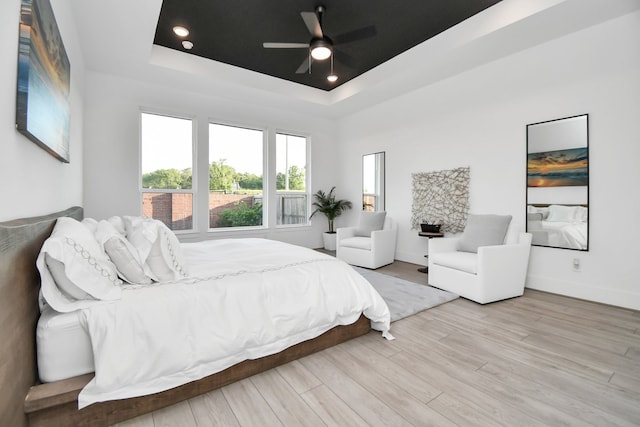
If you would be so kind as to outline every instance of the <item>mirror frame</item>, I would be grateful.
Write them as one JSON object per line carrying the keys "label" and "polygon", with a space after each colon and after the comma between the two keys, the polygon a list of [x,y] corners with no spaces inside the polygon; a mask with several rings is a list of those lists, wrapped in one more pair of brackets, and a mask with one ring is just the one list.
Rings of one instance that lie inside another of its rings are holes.
{"label": "mirror frame", "polygon": [[[384,151],[371,153],[362,156],[362,171],[361,175],[362,181],[362,210],[368,210],[366,205],[370,205],[367,201],[367,197],[374,197],[373,211],[384,211],[386,202],[385,185],[386,187],[386,176],[385,172],[386,166],[386,155]],[[365,176],[365,159],[369,156],[374,156],[374,177],[373,177],[375,184],[374,193],[365,193],[365,183],[367,180]]]}
{"label": "mirror frame", "polygon": [[527,146],[526,189],[526,231],[533,235],[532,245],[536,246],[583,251],[589,251],[589,120],[588,113],[574,116],[529,124],[526,127]]}

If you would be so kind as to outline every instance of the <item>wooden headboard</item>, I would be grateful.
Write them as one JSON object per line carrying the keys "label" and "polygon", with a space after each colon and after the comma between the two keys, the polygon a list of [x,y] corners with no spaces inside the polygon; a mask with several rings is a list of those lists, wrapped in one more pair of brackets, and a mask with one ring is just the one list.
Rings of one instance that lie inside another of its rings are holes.
{"label": "wooden headboard", "polygon": [[84,210],[80,207],[73,207],[64,211],[40,217],[21,219],[0,223],[0,413],[4,426],[27,426],[27,419],[24,413],[24,400],[29,388],[38,382],[36,358],[35,337],[36,324],[39,316],[38,298],[40,279],[35,262],[44,241],[49,237],[57,218],[65,216],[82,220]]}

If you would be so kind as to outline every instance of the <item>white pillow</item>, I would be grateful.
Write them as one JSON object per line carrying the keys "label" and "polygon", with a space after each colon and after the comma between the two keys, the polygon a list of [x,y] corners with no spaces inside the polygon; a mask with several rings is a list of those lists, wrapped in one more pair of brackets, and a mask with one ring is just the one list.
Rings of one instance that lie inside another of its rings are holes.
{"label": "white pillow", "polygon": [[574,206],[556,205],[549,205],[549,215],[546,221],[553,222],[573,222],[575,218],[575,214],[576,210]]}
{"label": "white pillow", "polygon": [[372,231],[382,230],[383,229],[386,213],[385,211],[379,211],[375,212],[367,211],[362,211],[360,215],[359,223],[355,231],[356,236],[366,237],[370,237]]}
{"label": "white pillow", "polygon": [[477,253],[479,247],[486,246],[500,245],[504,243],[505,239],[512,216],[510,215],[495,215],[491,214],[485,215],[472,215],[468,216],[467,222],[462,237],[458,243],[458,251]]}
{"label": "white pillow", "polygon": [[57,220],[51,235],[44,243],[37,259],[36,264],[41,276],[41,293],[47,303],[55,310],[59,312],[68,312],[87,307],[99,300],[116,300],[121,298],[121,287],[122,281],[118,279],[116,269],[104,252],[89,229],[77,220],[66,217],[62,217]]}
{"label": "white pillow", "polygon": [[72,282],[67,276],[65,272],[65,264],[53,258],[47,253],[45,253],[45,263],[59,290],[64,294],[72,299],[79,300],[96,300],[93,297]]}
{"label": "white pillow", "polygon": [[111,220],[103,220],[98,223],[96,229],[96,239],[114,264],[120,277],[129,283],[136,284],[150,284],[153,280],[146,274],[142,263],[139,258],[137,250],[131,244],[114,226]]}
{"label": "white pillow", "polygon": [[153,219],[135,216],[123,216],[123,221],[125,226],[126,236],[127,239],[138,252],[139,258],[142,262],[145,262],[151,252],[151,248],[158,236],[157,227]]}
{"label": "white pillow", "polygon": [[95,219],[91,218],[84,218],[81,222],[84,226],[88,228],[91,232],[95,234],[98,223],[99,222]]}
{"label": "white pillow", "polygon": [[576,208],[575,217],[575,221],[578,222],[586,222],[588,219],[588,210],[586,207],[582,206],[577,206]]}
{"label": "white pillow", "polygon": [[160,221],[149,218],[125,216],[123,217],[127,233],[126,236],[130,243],[137,249],[139,257],[150,269],[156,280],[162,282],[173,281],[187,276],[179,242],[176,236],[165,224]]}
{"label": "white pillow", "polygon": [[538,207],[530,205],[528,205],[527,213],[538,213],[542,214],[542,220],[546,220],[548,218],[549,214],[549,208],[547,207]]}
{"label": "white pillow", "polygon": [[118,233],[124,236],[126,236],[126,228],[123,217],[118,216],[114,216],[107,219],[107,221],[116,229]]}

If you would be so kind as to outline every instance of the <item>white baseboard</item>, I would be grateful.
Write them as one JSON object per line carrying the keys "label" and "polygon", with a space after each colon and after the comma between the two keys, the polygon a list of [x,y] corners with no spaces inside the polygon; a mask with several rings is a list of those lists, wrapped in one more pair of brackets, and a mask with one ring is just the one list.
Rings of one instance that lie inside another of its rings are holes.
{"label": "white baseboard", "polygon": [[614,289],[596,287],[585,283],[560,280],[548,277],[527,275],[526,288],[538,290],[562,295],[595,302],[636,310],[640,310],[640,298],[638,294]]}

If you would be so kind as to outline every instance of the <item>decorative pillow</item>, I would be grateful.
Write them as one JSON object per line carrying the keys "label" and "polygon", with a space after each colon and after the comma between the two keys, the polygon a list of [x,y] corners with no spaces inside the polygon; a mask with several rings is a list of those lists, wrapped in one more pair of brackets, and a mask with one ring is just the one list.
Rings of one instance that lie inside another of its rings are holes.
{"label": "decorative pillow", "polygon": [[117,231],[120,235],[126,236],[126,228],[125,223],[123,218],[119,216],[114,216],[107,219],[107,220]]}
{"label": "decorative pillow", "polygon": [[151,247],[158,237],[157,227],[153,219],[135,216],[125,216],[122,217],[125,227],[127,240],[129,241],[138,252],[139,259],[145,263],[151,251]]}
{"label": "decorative pillow", "polygon": [[499,245],[503,244],[507,232],[508,226],[512,218],[512,215],[469,215],[462,238],[458,244],[458,251],[477,253],[478,247],[487,246]]}
{"label": "decorative pillow", "polygon": [[84,226],[88,228],[91,232],[95,234],[97,228],[98,222],[96,219],[92,218],[84,218],[81,222]]}
{"label": "decorative pillow", "polygon": [[115,266],[120,277],[129,283],[136,284],[149,284],[153,281],[145,273],[143,265],[139,259],[137,250],[129,242],[114,226],[111,221],[101,220],[96,227],[96,238],[99,244],[101,244],[104,250]]}
{"label": "decorative pillow", "polygon": [[572,206],[556,205],[549,205],[549,215],[546,221],[555,222],[572,222],[574,221],[576,209]]}
{"label": "decorative pillow", "polygon": [[65,269],[65,264],[53,258],[47,253],[45,253],[45,263],[59,290],[68,297],[75,300],[96,300],[92,296],[77,286],[66,276]]}
{"label": "decorative pillow", "polygon": [[529,231],[537,230],[541,230],[542,228],[543,213],[527,213],[527,227]]}
{"label": "decorative pillow", "polygon": [[83,224],[72,218],[63,217],[58,219],[50,237],[44,243],[36,262],[37,267],[41,276],[41,293],[47,303],[55,310],[59,312],[68,312],[87,307],[99,300],[115,300],[120,299],[122,281],[118,280],[116,269],[103,251],[90,230]]}
{"label": "decorative pillow", "polygon": [[137,249],[139,257],[151,271],[155,280],[162,282],[177,280],[187,276],[179,242],[176,236],[165,224],[160,221],[149,218],[124,216],[124,221],[127,232],[127,238],[132,245]]}
{"label": "decorative pillow", "polygon": [[356,236],[366,237],[370,237],[372,231],[380,230],[383,229],[386,213],[385,211],[372,212],[368,211],[362,211],[360,215],[359,223],[355,231]]}
{"label": "decorative pillow", "polygon": [[588,219],[588,210],[586,207],[582,206],[578,206],[576,207],[575,218],[576,222],[586,222]]}
{"label": "decorative pillow", "polygon": [[530,205],[528,205],[527,213],[538,213],[542,214],[542,220],[546,220],[548,218],[549,214],[549,207],[538,207]]}
{"label": "decorative pillow", "polygon": [[530,221],[542,221],[543,219],[543,214],[541,213],[528,213],[527,216],[527,220]]}

